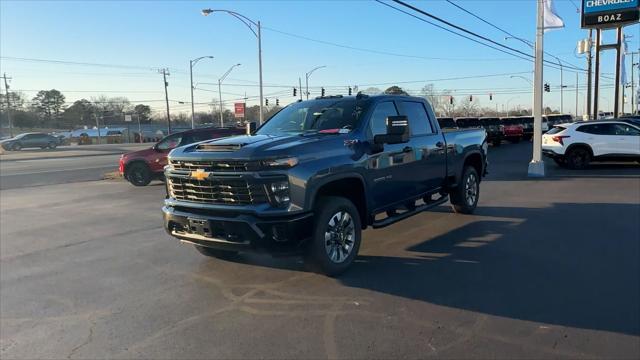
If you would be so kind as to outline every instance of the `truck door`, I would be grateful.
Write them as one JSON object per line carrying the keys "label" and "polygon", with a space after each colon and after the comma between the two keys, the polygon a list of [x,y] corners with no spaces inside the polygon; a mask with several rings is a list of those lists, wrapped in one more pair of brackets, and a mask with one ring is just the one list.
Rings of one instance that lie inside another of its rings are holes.
{"label": "truck door", "polygon": [[415,161],[411,166],[411,170],[406,180],[411,182],[414,186],[413,190],[416,194],[420,194],[434,190],[442,186],[446,175],[446,159],[444,138],[435,123],[437,121],[430,109],[428,110],[424,103],[419,101],[402,100],[400,104],[401,115],[407,116],[412,135],[410,145],[415,156]]}
{"label": "truck door", "polygon": [[[368,180],[372,190],[371,195],[376,210],[412,197],[416,195],[414,181],[410,179],[415,156],[411,142],[400,144],[384,144],[382,151],[370,155],[367,160]],[[390,100],[376,104],[369,121],[369,134],[370,142],[373,143],[373,136],[386,133],[386,118],[390,116],[398,116],[398,111],[395,102]]]}

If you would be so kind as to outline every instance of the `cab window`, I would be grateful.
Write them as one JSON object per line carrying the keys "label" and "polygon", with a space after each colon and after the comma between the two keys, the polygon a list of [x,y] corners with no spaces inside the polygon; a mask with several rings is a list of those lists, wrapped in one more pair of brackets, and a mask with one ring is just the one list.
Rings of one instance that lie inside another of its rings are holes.
{"label": "cab window", "polygon": [[386,102],[382,102],[377,104],[371,116],[370,123],[370,129],[373,136],[378,135],[386,134],[386,118],[390,116],[397,116],[398,114],[395,104],[391,100]]}
{"label": "cab window", "polygon": [[422,102],[404,101],[402,103],[403,109],[409,121],[409,124],[412,135],[422,135],[434,133],[431,128],[425,107]]}

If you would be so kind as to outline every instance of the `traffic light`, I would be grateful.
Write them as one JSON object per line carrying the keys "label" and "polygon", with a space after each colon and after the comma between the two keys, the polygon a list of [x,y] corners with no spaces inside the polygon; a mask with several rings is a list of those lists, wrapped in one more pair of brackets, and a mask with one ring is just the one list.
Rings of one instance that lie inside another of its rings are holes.
{"label": "traffic light", "polygon": [[279,100],[280,99],[276,98],[276,106],[279,106]]}
{"label": "traffic light", "polygon": [[544,91],[546,92],[550,92],[550,85],[547,83],[545,83],[544,86]]}
{"label": "traffic light", "polygon": [[449,96],[449,102],[452,106],[454,104],[454,100],[453,96]]}
{"label": "traffic light", "polygon": [[493,95],[491,92],[489,95],[490,101],[494,100],[493,99]]}
{"label": "traffic light", "polygon": [[321,89],[321,97],[324,97],[325,95],[325,90],[323,86]]}
{"label": "traffic light", "polygon": [[268,106],[269,105],[269,101],[268,98],[265,98],[265,106]]}
{"label": "traffic light", "polygon": [[293,90],[293,97],[296,97],[297,95],[297,88],[294,87]]}
{"label": "traffic light", "polygon": [[473,95],[470,95],[469,98],[469,102],[473,102]]}
{"label": "traffic light", "polygon": [[348,87],[348,95],[351,96],[352,94],[352,88],[350,87]]}

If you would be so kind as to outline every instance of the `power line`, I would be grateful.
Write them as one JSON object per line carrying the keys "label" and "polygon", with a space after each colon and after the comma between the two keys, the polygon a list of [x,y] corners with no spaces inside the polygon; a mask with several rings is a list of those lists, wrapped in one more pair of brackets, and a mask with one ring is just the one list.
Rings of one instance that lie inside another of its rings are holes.
{"label": "power line", "polygon": [[[522,37],[517,36],[506,30],[494,24],[472,12],[466,9],[450,0],[444,0],[448,3],[466,13],[494,28],[513,38],[520,39]],[[579,67],[565,60],[565,63],[569,64],[576,68],[580,68]],[[546,51],[544,53],[551,56],[555,56]],[[581,69],[579,70],[586,71]]]}
{"label": "power line", "polygon": [[404,54],[380,50],[356,47],[348,45],[336,43],[328,41],[310,38],[308,37],[279,30],[273,28],[262,26],[262,28],[268,30],[284,35],[317,43],[358,51],[390,56],[409,58],[429,60],[458,61],[486,61],[507,60],[505,59],[480,59],[458,58],[430,57],[427,57],[418,55]]}
{"label": "power line", "polygon": [[[533,56],[514,48],[505,45],[449,22],[427,12],[411,5],[398,0],[390,0],[396,3],[449,26],[465,33],[483,40],[495,45],[495,46],[480,41],[464,34],[459,33],[450,29],[415,15],[409,12],[393,6],[384,2],[381,0],[375,0],[376,2],[402,13],[443,30],[479,44],[512,56],[531,62],[533,62]],[[545,59],[546,66],[558,69],[559,67],[555,64]],[[567,67],[571,69],[583,72],[585,70],[573,67]]]}

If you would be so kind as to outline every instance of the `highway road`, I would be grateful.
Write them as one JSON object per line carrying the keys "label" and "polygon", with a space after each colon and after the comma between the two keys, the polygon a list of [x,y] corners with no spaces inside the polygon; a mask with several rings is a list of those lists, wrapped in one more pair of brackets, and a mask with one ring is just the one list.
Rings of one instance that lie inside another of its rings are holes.
{"label": "highway road", "polygon": [[[531,144],[520,144],[491,149],[491,173],[484,183],[476,215],[455,215],[446,205],[383,229],[365,231],[359,256],[351,270],[337,279],[307,272],[299,259],[245,254],[231,262],[207,258],[163,233],[160,209],[165,191],[160,184],[138,189],[122,181],[94,181],[0,190],[0,358],[11,358],[383,358],[640,358],[640,227],[640,167],[604,166],[584,172],[561,170],[550,165],[549,178],[532,180],[525,177]],[[27,176],[49,179],[50,173],[35,173]]]}
{"label": "highway road", "polygon": [[27,160],[4,161],[0,161],[0,189],[6,189],[36,186],[95,180],[101,180],[105,173],[117,170],[118,166],[118,160],[121,155],[99,155],[72,157],[31,159]]}

